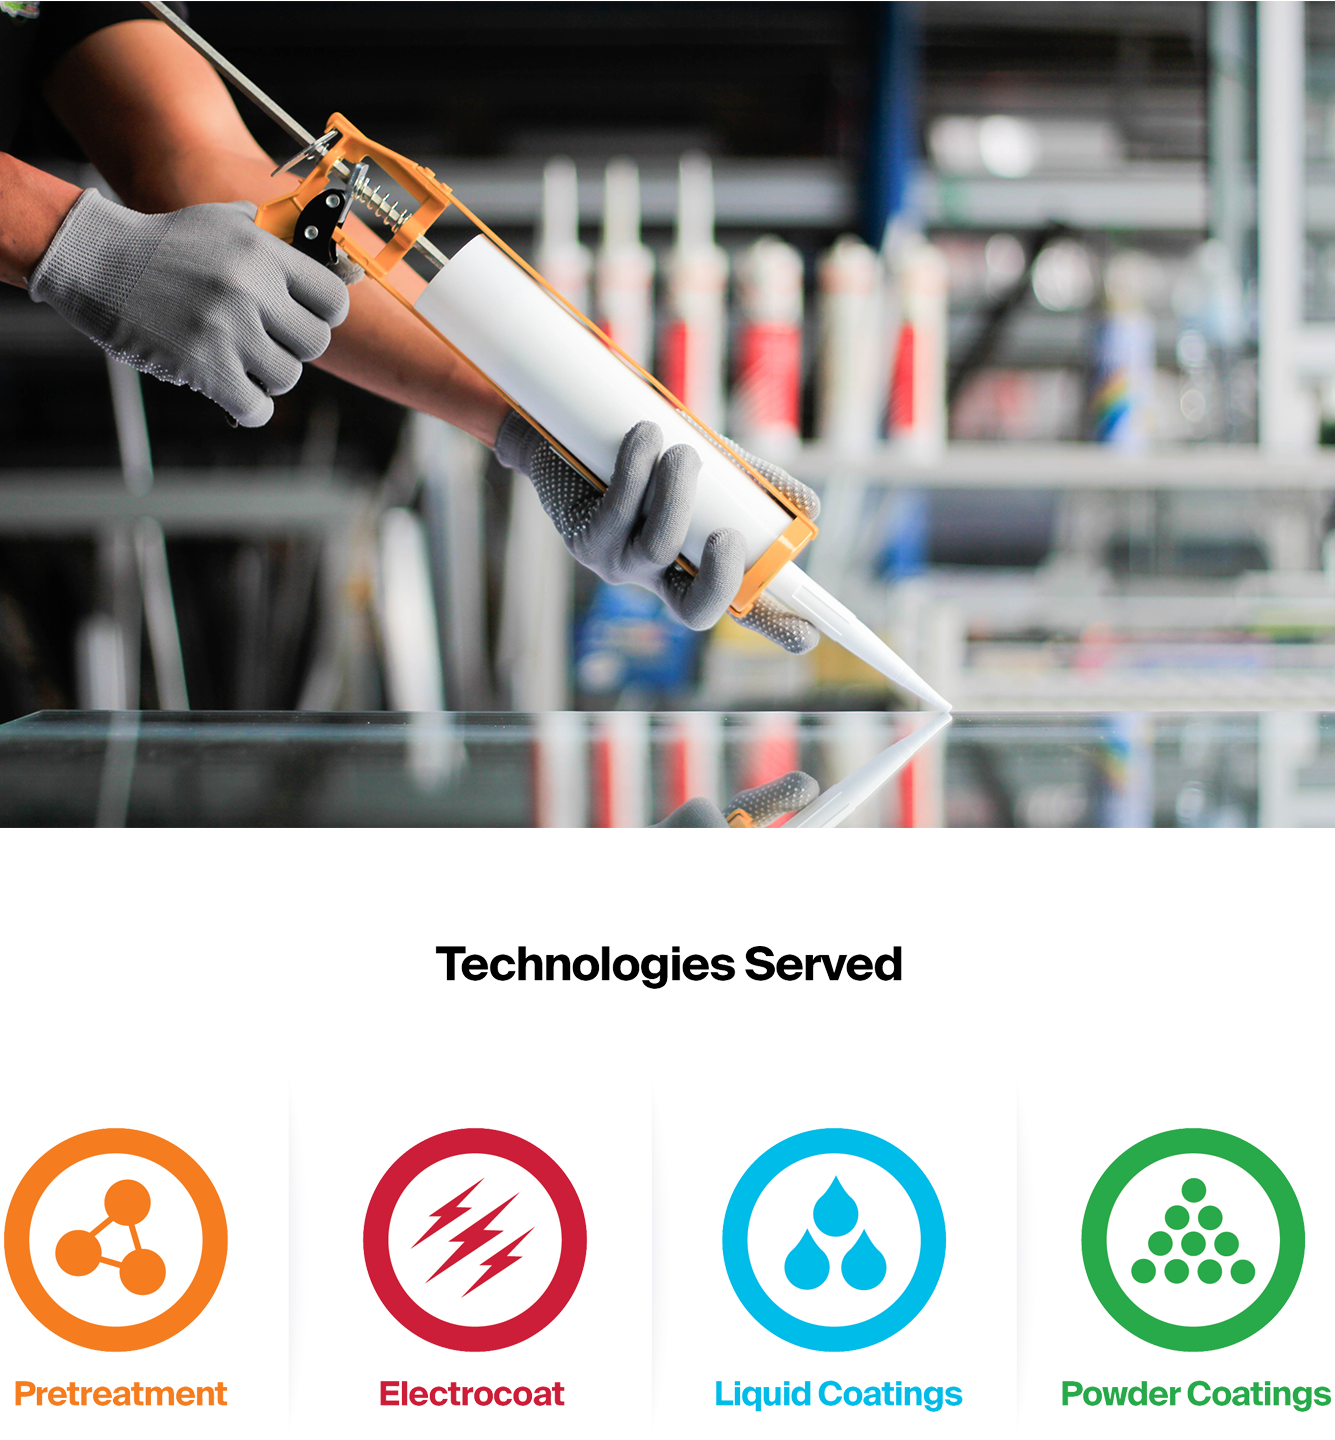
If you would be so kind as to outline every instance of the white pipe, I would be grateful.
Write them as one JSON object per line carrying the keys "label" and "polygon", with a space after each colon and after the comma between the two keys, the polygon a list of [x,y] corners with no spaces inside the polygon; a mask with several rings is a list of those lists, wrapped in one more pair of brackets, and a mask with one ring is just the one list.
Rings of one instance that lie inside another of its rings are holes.
{"label": "white pipe", "polygon": [[382,515],[379,528],[376,597],[384,651],[387,695],[390,710],[410,712],[442,711],[445,706],[440,642],[431,579],[427,537],[418,517],[408,509],[394,506]]}
{"label": "white pipe", "polygon": [[1304,235],[1303,194],[1305,139],[1304,10],[1299,0],[1266,0],[1257,6],[1258,46],[1258,237],[1260,322],[1259,341],[1259,438],[1262,448],[1273,454],[1302,449],[1312,438],[1302,433],[1297,354],[1302,314]]}
{"label": "white pipe", "polygon": [[[160,709],[185,711],[189,708],[188,693],[164,535],[156,521],[145,519],[135,525],[132,535]],[[139,373],[129,366],[108,356],[106,361],[122,469],[128,492],[139,497],[148,494],[154,483],[154,470]],[[134,687],[137,705],[137,666]]]}
{"label": "white pipe", "polygon": [[716,429],[723,422],[723,367],[726,326],[727,255],[714,241],[714,205],[712,168],[707,156],[689,153],[680,162],[676,241],[668,263],[669,326],[664,338],[663,373],[665,384],[705,423]]}
{"label": "white pipe", "polygon": [[794,449],[800,437],[801,353],[803,305],[803,262],[797,249],[770,235],[754,242],[743,254],[737,268],[737,300],[742,323],[738,334],[730,434],[749,449],[779,460]]}
{"label": "white pipe", "polygon": [[577,171],[573,161],[557,156],[544,167],[540,229],[534,268],[580,311],[587,311],[591,258],[588,249],[580,244],[578,231],[579,211]]}
{"label": "white pipe", "polygon": [[817,437],[838,453],[860,453],[876,446],[885,389],[882,275],[876,252],[854,237],[844,236],[824,256],[818,269],[820,336],[817,376]]}
{"label": "white pipe", "polygon": [[888,293],[894,293],[896,320],[889,373],[888,435],[920,459],[938,458],[946,442],[946,382],[948,311],[948,269],[945,254],[918,234],[892,243],[885,257]]}
{"label": "white pipe", "polygon": [[609,162],[605,174],[603,236],[596,263],[597,321],[612,340],[639,364],[646,367],[652,363],[654,256],[641,241],[641,222],[639,172],[633,161],[622,159]]}

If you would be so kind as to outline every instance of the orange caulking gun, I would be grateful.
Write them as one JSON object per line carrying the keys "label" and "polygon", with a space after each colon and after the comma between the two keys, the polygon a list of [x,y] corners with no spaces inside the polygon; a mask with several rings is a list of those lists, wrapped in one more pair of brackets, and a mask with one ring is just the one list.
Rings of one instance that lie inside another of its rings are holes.
{"label": "orange caulking gun", "polygon": [[[690,526],[678,563],[693,574],[709,535],[733,527],[744,539],[747,569],[730,611],[744,617],[765,592],[934,710],[948,711],[951,706],[868,627],[792,562],[817,533],[810,519],[547,283],[425,168],[373,141],[337,112],[329,117],[324,134],[316,138],[273,102],[160,0],[143,2],[304,148],[275,174],[310,160],[313,167],[291,194],[258,207],[257,224],[323,264],[334,263],[339,248],[523,414],[590,483],[604,490],[623,436],[638,422],[651,419],[661,427],[665,446],[687,442],[703,459]],[[355,200],[393,233],[380,250],[368,253],[341,229]],[[430,227],[451,205],[478,233],[448,258],[426,235]],[[411,250],[437,272],[414,303],[397,290],[391,275]],[[417,203],[414,207],[373,187],[367,177],[372,163]]]}

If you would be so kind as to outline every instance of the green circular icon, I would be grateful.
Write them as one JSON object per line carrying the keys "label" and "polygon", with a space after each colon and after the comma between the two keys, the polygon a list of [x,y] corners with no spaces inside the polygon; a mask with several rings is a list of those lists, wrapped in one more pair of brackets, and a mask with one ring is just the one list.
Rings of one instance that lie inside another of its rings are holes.
{"label": "green circular icon", "polygon": [[[1286,1175],[1265,1152],[1222,1130],[1166,1130],[1126,1149],[1101,1174],[1085,1208],[1079,1242],[1090,1287],[1114,1321],[1144,1341],[1180,1351],[1203,1351],[1236,1344],[1273,1322],[1297,1285],[1306,1244],[1301,1208]],[[1238,1256],[1226,1271],[1212,1256],[1191,1264],[1177,1256],[1156,1268],[1148,1255],[1167,1256],[1175,1250],[1194,1258],[1207,1250],[1207,1239],[1220,1257]],[[1211,1236],[1184,1229],[1193,1221]],[[1209,1187],[1211,1204],[1197,1209]],[[1194,1216],[1177,1201],[1190,1201]],[[1165,1223],[1174,1234],[1155,1227]]]}

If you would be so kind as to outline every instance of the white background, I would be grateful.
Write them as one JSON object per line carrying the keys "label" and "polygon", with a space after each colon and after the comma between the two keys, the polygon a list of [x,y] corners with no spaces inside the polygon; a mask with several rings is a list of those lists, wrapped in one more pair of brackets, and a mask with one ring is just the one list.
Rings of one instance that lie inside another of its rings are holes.
{"label": "white background", "polygon": [[[293,964],[296,946],[491,943],[526,931],[531,943],[846,943],[852,935],[911,945],[1025,945],[1010,980],[967,1028],[985,1068],[1011,1068],[1020,1109],[1020,1275],[1017,1283],[1021,1437],[1046,1437],[1042,1381],[1075,1332],[1057,1264],[1057,1219],[1068,1167],[1106,1078],[1110,1021],[1330,1023],[1335,837],[1324,831],[1023,831],[585,832],[51,831],[0,834],[3,943],[195,943],[207,959],[200,1060],[204,1074],[291,1077],[301,1234],[294,1237],[295,1372],[291,1434],[329,1434],[336,1381],[357,1343],[331,1264],[337,1195],[350,1147],[383,1076],[383,1048],[330,992]],[[1330,1126],[1318,1102],[1308,1123]]]}

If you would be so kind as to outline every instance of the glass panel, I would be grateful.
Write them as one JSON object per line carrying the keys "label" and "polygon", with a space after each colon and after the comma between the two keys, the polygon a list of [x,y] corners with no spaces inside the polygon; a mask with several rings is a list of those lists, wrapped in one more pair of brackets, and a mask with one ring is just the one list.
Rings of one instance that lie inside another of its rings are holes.
{"label": "glass panel", "polygon": [[[639,826],[658,820],[689,798],[703,796],[722,806],[735,792],[801,768],[829,788],[925,721],[925,716],[878,713],[651,713],[619,712],[544,715],[81,714],[49,711],[0,727],[0,825],[267,826]],[[1197,715],[962,715],[844,823],[877,826],[939,824],[962,827],[1335,825],[1335,716],[1288,713]]]}

